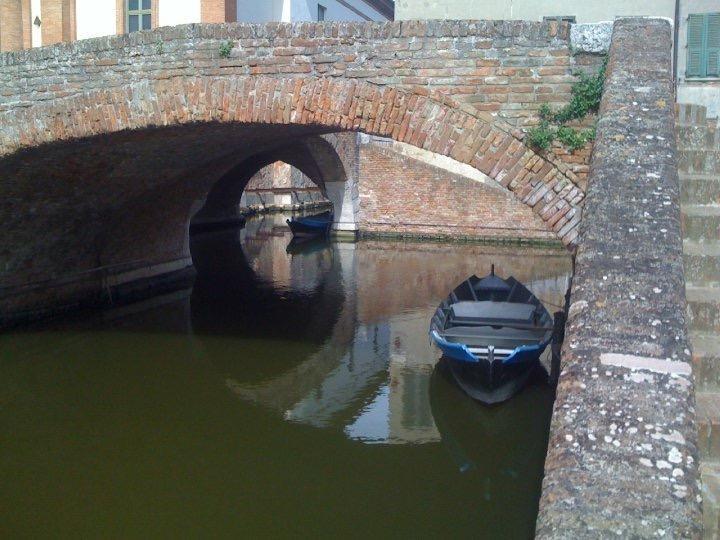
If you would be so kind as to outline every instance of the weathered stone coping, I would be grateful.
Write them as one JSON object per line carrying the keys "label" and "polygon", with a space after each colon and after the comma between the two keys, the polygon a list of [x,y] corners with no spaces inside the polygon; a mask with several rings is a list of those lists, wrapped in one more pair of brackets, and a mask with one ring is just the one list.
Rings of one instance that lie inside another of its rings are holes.
{"label": "weathered stone coping", "polygon": [[686,325],[678,178],[674,129],[674,100],[671,67],[672,27],[661,19],[631,18],[615,21],[606,82],[590,173],[585,213],[581,228],[562,365],[553,417],[536,533],[539,538],[683,538],[700,536],[701,523],[693,385]]}

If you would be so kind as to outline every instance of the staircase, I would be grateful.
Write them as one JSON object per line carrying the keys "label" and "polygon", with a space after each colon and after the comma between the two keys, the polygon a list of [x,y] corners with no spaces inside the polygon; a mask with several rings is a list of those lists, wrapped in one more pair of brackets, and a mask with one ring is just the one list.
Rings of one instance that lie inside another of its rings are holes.
{"label": "staircase", "polygon": [[700,465],[703,484],[703,515],[705,538],[720,538],[720,262],[720,132],[716,119],[707,119],[705,107],[681,104],[678,108],[677,120],[682,218],[686,287],[691,342],[693,347],[701,461]]}

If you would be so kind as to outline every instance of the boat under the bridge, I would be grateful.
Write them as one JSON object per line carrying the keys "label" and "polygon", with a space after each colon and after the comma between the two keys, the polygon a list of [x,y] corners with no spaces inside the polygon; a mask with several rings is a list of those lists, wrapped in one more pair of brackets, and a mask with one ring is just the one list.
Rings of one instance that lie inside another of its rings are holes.
{"label": "boat under the bridge", "polygon": [[553,320],[548,311],[533,293],[513,277],[502,279],[494,274],[494,264],[489,275],[481,279],[474,275],[458,285],[438,307],[431,321],[429,333],[433,341],[443,353],[441,361],[446,362],[457,384],[471,397],[486,404],[495,404],[509,399],[523,388],[532,373],[541,367],[539,360],[553,336]]}
{"label": "boat under the bridge", "polygon": [[329,233],[333,220],[333,214],[330,210],[320,213],[286,220],[289,227],[295,237],[308,237],[325,236]]}

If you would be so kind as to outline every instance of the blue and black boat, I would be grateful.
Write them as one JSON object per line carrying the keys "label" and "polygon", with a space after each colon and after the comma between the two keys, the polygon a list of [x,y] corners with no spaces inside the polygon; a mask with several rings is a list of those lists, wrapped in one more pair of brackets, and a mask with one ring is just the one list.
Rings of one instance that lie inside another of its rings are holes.
{"label": "blue and black boat", "polygon": [[333,220],[333,214],[330,210],[324,212],[302,217],[295,217],[286,221],[294,236],[299,237],[325,236],[329,233]]}
{"label": "blue and black boat", "polygon": [[521,390],[534,370],[540,367],[539,358],[553,338],[553,320],[546,308],[524,285],[512,277],[502,279],[494,274],[494,264],[489,275],[481,279],[476,276],[470,277],[453,290],[437,309],[430,323],[430,337],[443,353],[443,359],[459,386],[473,398],[487,404],[499,403],[508,399]]}

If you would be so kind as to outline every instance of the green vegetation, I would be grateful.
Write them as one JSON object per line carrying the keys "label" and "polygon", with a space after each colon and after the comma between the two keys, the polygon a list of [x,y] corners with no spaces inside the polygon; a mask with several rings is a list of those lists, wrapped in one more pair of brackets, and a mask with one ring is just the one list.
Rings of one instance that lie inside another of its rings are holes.
{"label": "green vegetation", "polygon": [[595,127],[584,130],[579,130],[566,126],[562,126],[558,128],[556,135],[558,140],[572,151],[578,150],[584,147],[588,141],[594,140],[595,136]]}
{"label": "green vegetation", "polygon": [[220,45],[219,52],[221,58],[229,58],[232,50],[233,48],[233,43],[232,41],[228,41]]}
{"label": "green vegetation", "polygon": [[539,125],[529,130],[527,139],[530,146],[537,149],[544,150],[548,150],[550,147],[555,137],[555,132],[548,120],[542,119]]}
{"label": "green vegetation", "polygon": [[155,45],[156,47],[156,54],[161,55],[159,54],[163,54],[164,50],[164,45],[162,39],[158,38]]}
{"label": "green vegetation", "polygon": [[571,88],[571,102],[558,111],[553,111],[548,104],[543,104],[538,111],[541,120],[539,125],[529,130],[527,139],[530,146],[540,150],[547,150],[556,139],[573,151],[580,149],[589,141],[595,139],[595,128],[581,130],[564,125],[569,121],[583,118],[589,114],[598,111],[602,94],[607,62],[606,57],[597,74],[591,76],[583,72],[578,73],[579,79]]}

